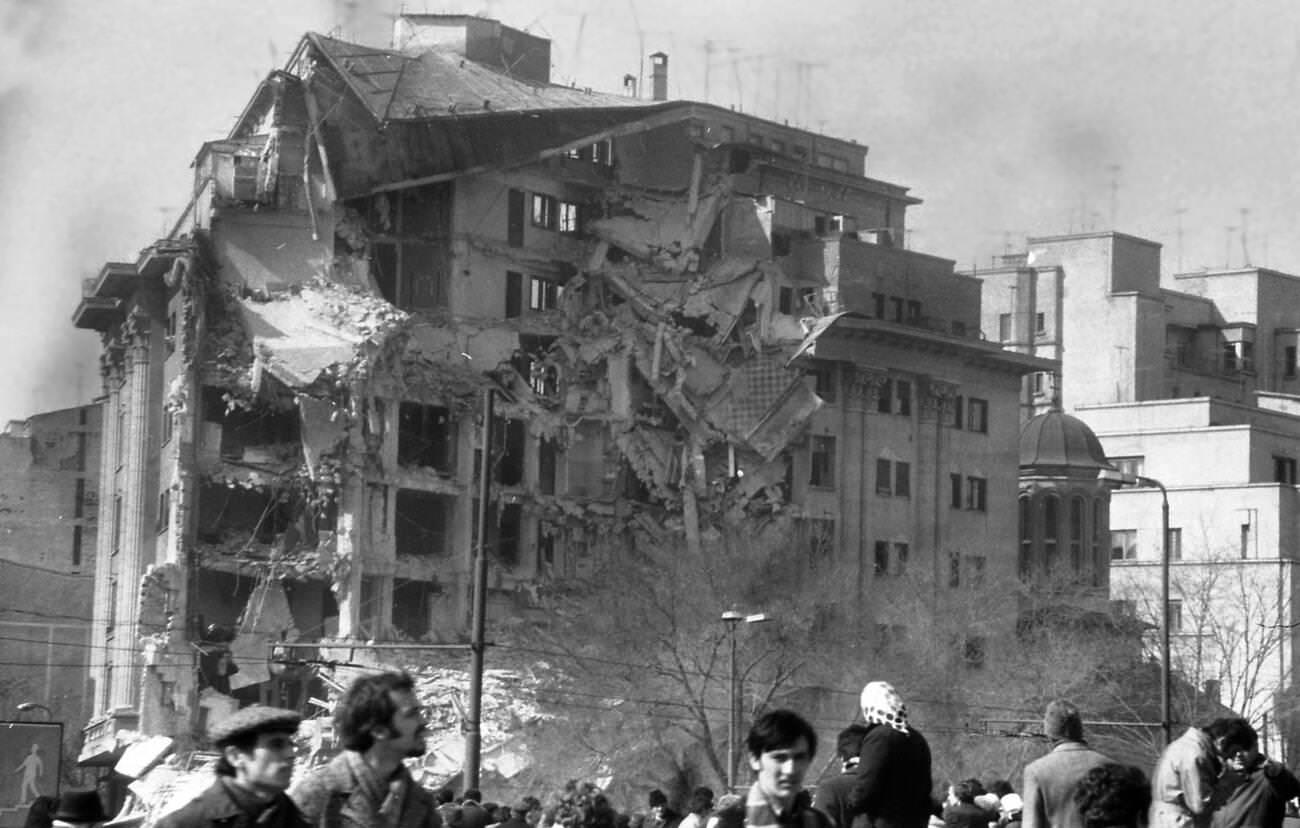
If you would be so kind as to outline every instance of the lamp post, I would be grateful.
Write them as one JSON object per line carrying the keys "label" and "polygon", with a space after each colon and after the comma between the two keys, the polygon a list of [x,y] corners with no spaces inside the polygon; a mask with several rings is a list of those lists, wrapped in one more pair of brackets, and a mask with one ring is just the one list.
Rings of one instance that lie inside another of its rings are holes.
{"label": "lamp post", "polygon": [[1161,551],[1161,725],[1165,747],[1171,743],[1171,657],[1170,602],[1170,542],[1168,493],[1163,483],[1153,478],[1142,476],[1136,476],[1135,481],[1138,485],[1158,487],[1162,498],[1161,513],[1162,541]]}
{"label": "lamp post", "polygon": [[1170,569],[1170,533],[1169,529],[1170,515],[1167,489],[1161,481],[1150,477],[1116,472],[1110,469],[1103,469],[1098,475],[1100,479],[1119,485],[1131,485],[1159,488],[1161,495],[1161,617],[1160,627],[1161,631],[1160,649],[1161,669],[1161,727],[1164,746],[1168,746],[1172,740],[1171,693]]}
{"label": "lamp post", "polygon": [[16,709],[21,712],[31,712],[37,710],[41,710],[45,712],[49,720],[53,721],[54,717],[51,708],[41,703],[28,701],[16,704]]}
{"label": "lamp post", "polygon": [[730,649],[728,740],[726,779],[728,791],[734,790],[735,785],[737,746],[737,736],[739,728],[739,683],[737,667],[737,635],[736,628],[739,623],[752,624],[770,620],[769,616],[764,613],[744,614],[735,610],[728,610],[721,615],[721,620],[727,625]]}

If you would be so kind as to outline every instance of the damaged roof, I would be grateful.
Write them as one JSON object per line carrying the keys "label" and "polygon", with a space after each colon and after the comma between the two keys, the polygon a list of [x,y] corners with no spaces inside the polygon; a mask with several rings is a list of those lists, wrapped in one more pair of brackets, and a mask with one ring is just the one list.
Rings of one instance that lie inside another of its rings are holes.
{"label": "damaged roof", "polygon": [[521,80],[469,60],[456,53],[431,50],[417,56],[355,44],[310,32],[306,37],[333,65],[379,121],[454,118],[481,113],[600,108],[650,108],[644,100],[572,87]]}

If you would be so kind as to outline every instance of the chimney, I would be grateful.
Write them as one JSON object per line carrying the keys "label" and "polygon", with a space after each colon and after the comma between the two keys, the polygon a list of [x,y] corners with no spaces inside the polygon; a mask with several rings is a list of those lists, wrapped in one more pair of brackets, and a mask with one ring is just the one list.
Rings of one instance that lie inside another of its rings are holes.
{"label": "chimney", "polygon": [[668,101],[667,87],[668,83],[668,56],[662,52],[657,52],[650,55],[652,66],[652,89],[654,101]]}

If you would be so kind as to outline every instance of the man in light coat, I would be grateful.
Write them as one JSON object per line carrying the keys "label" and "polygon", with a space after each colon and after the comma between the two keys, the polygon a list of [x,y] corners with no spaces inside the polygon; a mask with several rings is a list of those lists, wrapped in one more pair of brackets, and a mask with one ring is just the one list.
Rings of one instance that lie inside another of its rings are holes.
{"label": "man in light coat", "polygon": [[1075,790],[1080,780],[1093,768],[1112,761],[1103,754],[1090,748],[1084,740],[1081,716],[1076,706],[1063,698],[1048,704],[1044,716],[1044,731],[1053,744],[1051,752],[1029,764],[1024,770],[1022,828],[1084,828],[1083,819],[1074,800]]}
{"label": "man in light coat", "polygon": [[1202,727],[1190,727],[1164,749],[1152,775],[1152,803],[1149,819],[1149,828],[1208,828],[1216,803],[1215,794],[1218,778],[1222,770],[1222,738],[1235,727],[1230,723],[1241,720],[1221,717]]}

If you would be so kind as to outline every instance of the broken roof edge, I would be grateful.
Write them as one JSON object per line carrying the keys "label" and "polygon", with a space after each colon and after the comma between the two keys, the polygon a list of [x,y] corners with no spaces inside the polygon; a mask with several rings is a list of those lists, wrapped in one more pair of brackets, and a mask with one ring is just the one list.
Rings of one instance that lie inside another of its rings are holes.
{"label": "broken roof edge", "polygon": [[973,361],[977,361],[1021,374],[1059,370],[1059,361],[1010,351],[996,344],[879,319],[858,312],[848,311],[819,319],[788,361],[788,365],[803,357],[816,357],[815,346],[823,336],[840,334],[848,336],[882,336],[910,341],[919,344],[948,349]]}
{"label": "broken roof edge", "polygon": [[[242,110],[225,138],[205,142],[201,148],[200,153],[210,145],[222,141],[240,140],[240,133],[247,125],[252,115],[261,103],[264,94],[274,79],[286,80],[295,83],[302,83],[303,79],[289,69],[289,63],[282,69],[271,69],[259,83]],[[290,62],[296,58],[302,44],[291,56]]]}

